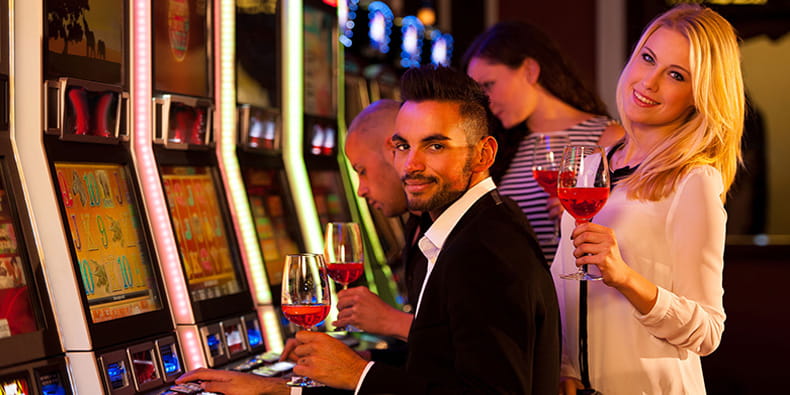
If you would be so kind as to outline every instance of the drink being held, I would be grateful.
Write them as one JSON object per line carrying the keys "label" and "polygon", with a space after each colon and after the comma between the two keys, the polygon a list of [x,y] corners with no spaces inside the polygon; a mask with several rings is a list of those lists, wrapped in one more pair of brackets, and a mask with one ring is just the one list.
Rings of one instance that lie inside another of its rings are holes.
{"label": "drink being held", "polygon": [[304,328],[311,328],[326,318],[330,308],[329,304],[292,304],[288,305],[282,305],[282,309],[283,313],[289,321]]}
{"label": "drink being held", "polygon": [[328,274],[333,280],[345,286],[357,280],[363,272],[364,268],[362,262],[358,262],[340,263],[336,262],[327,264]]}
{"label": "drink being held", "polygon": [[549,196],[553,197],[557,197],[557,190],[558,170],[533,170],[533,177],[541,187]]}
{"label": "drink being held", "polygon": [[[590,221],[602,208],[608,199],[610,188],[610,176],[608,162],[602,147],[593,145],[570,145],[565,147],[558,180],[558,196],[562,205],[569,214],[575,218],[577,226]],[[587,272],[586,265],[580,265],[576,272],[559,275],[564,279],[586,281],[603,279],[600,275]]]}
{"label": "drink being held", "polygon": [[589,221],[604,205],[608,198],[609,192],[609,188],[603,187],[590,187],[586,188],[558,188],[558,196],[564,208],[578,221]]}

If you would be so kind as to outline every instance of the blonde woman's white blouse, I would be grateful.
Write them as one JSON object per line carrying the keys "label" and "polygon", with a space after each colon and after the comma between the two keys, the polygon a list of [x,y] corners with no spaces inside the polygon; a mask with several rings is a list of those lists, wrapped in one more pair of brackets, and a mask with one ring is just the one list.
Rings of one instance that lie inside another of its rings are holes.
{"label": "blonde woman's white blouse", "polygon": [[[724,328],[725,315],[722,300],[723,296],[722,279],[726,213],[720,198],[723,188],[720,172],[711,166],[701,166],[690,171],[678,185],[674,193],[660,201],[628,200],[625,186],[615,187],[606,204],[592,221],[614,230],[623,260],[636,271],[658,286],[658,299],[651,311],[644,315],[639,314],[623,295],[599,281],[588,282],[588,340],[591,386],[606,395],[629,394],[705,394],[700,357],[711,353],[718,347]],[[574,271],[573,247],[569,237],[574,227],[574,219],[565,212],[562,221],[562,239],[551,269],[558,295],[563,323],[563,351],[562,376],[579,377],[578,348],[578,330],[579,282],[559,278],[560,274]]]}

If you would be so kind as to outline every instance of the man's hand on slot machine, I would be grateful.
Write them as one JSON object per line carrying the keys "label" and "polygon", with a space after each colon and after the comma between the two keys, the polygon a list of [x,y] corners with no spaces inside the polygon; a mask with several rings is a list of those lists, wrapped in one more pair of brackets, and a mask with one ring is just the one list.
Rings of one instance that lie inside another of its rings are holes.
{"label": "man's hand on slot machine", "polygon": [[176,380],[177,385],[189,382],[200,382],[200,386],[207,392],[221,393],[229,395],[290,394],[290,388],[285,384],[287,380],[283,378],[269,378],[248,373],[202,368],[200,368],[186,373]]}

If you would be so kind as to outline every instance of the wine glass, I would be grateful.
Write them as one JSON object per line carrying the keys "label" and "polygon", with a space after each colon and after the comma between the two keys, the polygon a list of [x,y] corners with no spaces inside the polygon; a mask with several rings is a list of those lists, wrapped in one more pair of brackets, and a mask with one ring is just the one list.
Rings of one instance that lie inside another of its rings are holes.
{"label": "wine glass", "polygon": [[[363,262],[364,260],[364,253],[360,229],[358,223],[348,222],[329,222],[326,226],[324,249],[324,255],[326,259],[328,273],[330,277],[338,283],[342,285],[345,290],[349,284],[358,279],[362,274],[364,270]],[[347,330],[351,328],[336,328],[339,330]]]}
{"label": "wine glass", "polygon": [[[290,254],[286,256],[284,265],[281,297],[283,313],[289,321],[309,331],[317,324],[325,319],[330,309],[331,304],[329,283],[323,256],[319,254],[302,253],[300,254]],[[308,387],[319,387],[323,385],[305,377],[293,376],[287,384],[291,386]]]}
{"label": "wine glass", "polygon": [[[594,215],[598,213],[608,199],[610,188],[610,177],[608,161],[602,148],[596,145],[570,145],[564,148],[558,179],[558,196],[561,203],[567,212],[575,218],[577,225],[591,221]],[[602,276],[588,273],[585,265],[575,272],[561,275],[562,279],[579,280],[601,280]]]}
{"label": "wine glass", "polygon": [[[570,140],[567,135],[554,133],[556,134],[535,134],[532,146],[532,154],[533,158],[532,175],[538,184],[551,198],[557,198],[557,180],[564,147],[570,144]],[[559,218],[554,220],[554,233],[548,241],[556,244],[559,240]]]}

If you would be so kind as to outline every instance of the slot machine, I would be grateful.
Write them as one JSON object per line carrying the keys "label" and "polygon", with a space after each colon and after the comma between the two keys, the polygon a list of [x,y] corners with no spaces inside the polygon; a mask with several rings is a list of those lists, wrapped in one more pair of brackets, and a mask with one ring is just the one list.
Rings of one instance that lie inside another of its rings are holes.
{"label": "slot machine", "polygon": [[255,248],[259,248],[265,265],[265,276],[270,293],[268,299],[258,298],[257,303],[271,310],[282,342],[282,336],[290,334],[290,326],[279,310],[283,266],[286,255],[305,251],[305,245],[299,226],[294,199],[288,181],[283,156],[283,138],[280,67],[281,57],[281,1],[272,0],[264,3],[253,3],[237,2],[236,11],[235,47],[236,61],[235,70],[226,70],[229,79],[235,77],[235,92],[229,90],[225,92],[236,105],[238,122],[235,128],[222,129],[222,142],[227,142],[226,169],[239,167],[241,180],[231,192],[240,194],[237,210],[245,208],[251,215],[249,232],[256,241]]}
{"label": "slot machine", "polygon": [[338,141],[338,66],[337,16],[335,8],[319,1],[308,1],[303,6],[304,62],[303,106],[304,112],[304,159],[319,220],[322,230],[328,222],[351,221],[351,213],[338,158],[339,152]]}
{"label": "slot machine", "polygon": [[[336,8],[318,0],[307,0],[302,8],[303,57],[303,137],[302,156],[307,173],[320,228],[317,233],[320,235],[328,222],[361,222],[365,225],[367,211],[359,209],[364,203],[357,200],[352,186],[351,173],[342,151],[343,140],[337,131],[345,131],[345,124],[339,119],[338,104],[342,96],[339,91],[339,63],[341,54],[338,36],[338,14]],[[365,280],[368,287],[386,301],[396,304],[395,288],[389,279],[386,261],[378,245],[377,235],[372,232],[365,232],[364,240],[366,251]]]}
{"label": "slot machine", "polygon": [[43,2],[16,2],[13,16],[16,21],[15,43],[16,129],[13,138],[19,153],[19,159],[38,236],[43,272],[46,278],[75,393],[138,394],[165,388],[185,371],[180,347],[174,328],[142,202],[130,144],[128,58],[129,4],[125,1],[89,1],[74,7],[62,0],[47,0]]}
{"label": "slot machine", "polygon": [[253,302],[254,283],[248,282],[249,275],[242,259],[248,255],[235,230],[227,195],[227,184],[221,173],[217,149],[217,125],[223,122],[222,114],[218,112],[214,72],[218,60],[217,29],[222,26],[220,13],[233,1],[148,1],[139,1],[133,32],[135,41],[133,78],[135,85],[134,121],[141,124],[133,139],[137,167],[146,180],[142,188],[156,241],[168,297],[172,305],[177,332],[183,348],[188,369],[207,366],[219,368],[266,351],[262,321]]}
{"label": "slot machine", "polygon": [[9,17],[9,1],[3,0],[0,4],[0,351],[0,393],[17,394],[48,393],[72,394],[72,390],[67,370],[65,357],[57,330],[49,295],[41,268],[41,260],[36,245],[29,212],[25,203],[24,191],[11,142],[11,129],[16,126],[11,122],[10,110],[13,97],[10,89],[11,65]]}

